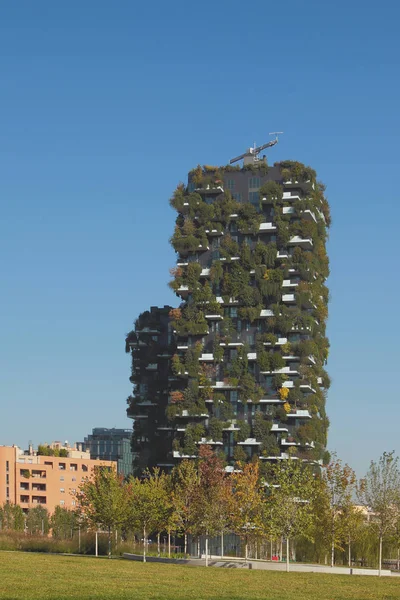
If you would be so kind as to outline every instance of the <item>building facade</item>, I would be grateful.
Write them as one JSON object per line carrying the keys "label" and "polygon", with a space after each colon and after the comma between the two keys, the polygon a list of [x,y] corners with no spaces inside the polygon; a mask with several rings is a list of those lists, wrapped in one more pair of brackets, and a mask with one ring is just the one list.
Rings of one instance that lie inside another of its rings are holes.
{"label": "building facade", "polygon": [[108,460],[100,461],[91,459],[89,453],[73,448],[64,456],[39,455],[31,449],[25,452],[16,446],[0,446],[0,505],[6,502],[20,505],[25,512],[29,509],[42,504],[51,514],[58,505],[72,510],[76,507],[76,493],[81,483],[92,474],[93,470],[96,466],[103,466],[107,468],[116,468],[116,463]]}
{"label": "building facade", "polygon": [[[298,162],[286,161],[269,168],[264,160],[253,160],[241,167],[198,167],[189,173],[187,186],[179,185],[170,201],[177,214],[175,230],[171,242],[177,254],[171,287],[181,299],[180,306],[169,311],[169,322],[164,318],[164,337],[150,329],[145,335],[150,342],[144,340],[140,320],[127,340],[137,340],[132,347],[134,392],[129,401],[128,415],[135,419],[134,443],[137,447],[139,466],[157,464],[169,466],[184,458],[195,457],[200,444],[209,444],[224,457],[228,465],[258,457],[264,462],[296,457],[303,460],[320,461],[326,459],[327,418],[325,402],[329,381],[325,368],[329,345],[325,331],[327,315],[328,293],[325,281],[330,271],[325,246],[330,219],[329,206],[315,172]],[[154,446],[162,448],[162,459]],[[149,342],[152,350],[143,351]]]}
{"label": "building facade", "polygon": [[82,448],[90,453],[90,458],[96,460],[104,460],[115,461],[117,464],[117,472],[127,478],[133,471],[133,458],[131,446],[132,430],[128,429],[106,428],[93,428],[92,433],[85,437]]}

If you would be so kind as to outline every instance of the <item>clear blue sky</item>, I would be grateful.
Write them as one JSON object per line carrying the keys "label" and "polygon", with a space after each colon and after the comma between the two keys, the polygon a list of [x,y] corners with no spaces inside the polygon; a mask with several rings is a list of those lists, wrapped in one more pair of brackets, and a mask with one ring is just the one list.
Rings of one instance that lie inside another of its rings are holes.
{"label": "clear blue sky", "polygon": [[313,166],[326,185],[334,219],[329,246],[331,259],[330,358],[328,368],[333,380],[327,411],[331,420],[329,447],[361,473],[386,449],[400,452],[399,351],[399,207],[398,192],[400,115],[399,106],[399,3],[392,1],[323,2],[316,0],[276,2],[208,1],[107,2],[99,0],[61,2],[20,0],[0,6],[0,256],[1,266],[0,327],[0,443],[25,445],[58,439],[81,440],[94,426],[131,427],[125,415],[125,400],[131,391],[129,358],[124,353],[124,339],[138,313],[150,306],[177,302],[166,285],[175,255],[168,243],[175,217],[167,202],[173,189],[197,163],[224,164],[252,144],[266,142],[269,131],[284,130],[279,145],[269,152],[269,160],[296,159]]}

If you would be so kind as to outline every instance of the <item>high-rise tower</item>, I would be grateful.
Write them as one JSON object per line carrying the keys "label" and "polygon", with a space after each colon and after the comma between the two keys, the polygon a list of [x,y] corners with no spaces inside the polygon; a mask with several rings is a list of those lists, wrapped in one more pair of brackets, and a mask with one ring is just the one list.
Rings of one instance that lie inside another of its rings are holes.
{"label": "high-rise tower", "polygon": [[[175,231],[170,241],[178,255],[171,286],[182,301],[180,307],[169,310],[169,323],[164,323],[165,344],[159,344],[154,334],[152,359],[146,359],[147,345],[133,351],[134,394],[129,400],[128,415],[145,423],[150,436],[141,440],[138,457],[153,456],[146,464],[173,465],[183,457],[195,457],[200,444],[209,444],[231,464],[238,460],[249,460],[257,454],[263,462],[284,459],[290,455],[309,460],[324,460],[328,422],[325,410],[325,396],[330,380],[324,368],[329,346],[325,333],[328,293],[325,283],[329,270],[325,246],[330,217],[323,185],[317,182],[315,171],[297,162],[285,161],[270,167],[251,149],[246,153],[243,167],[229,165],[224,167],[198,166],[189,173],[188,185],[178,185],[170,203],[177,212]],[[154,368],[158,378],[164,373],[163,387],[156,390],[143,387],[144,380]],[[157,367],[148,362],[158,355]]]}

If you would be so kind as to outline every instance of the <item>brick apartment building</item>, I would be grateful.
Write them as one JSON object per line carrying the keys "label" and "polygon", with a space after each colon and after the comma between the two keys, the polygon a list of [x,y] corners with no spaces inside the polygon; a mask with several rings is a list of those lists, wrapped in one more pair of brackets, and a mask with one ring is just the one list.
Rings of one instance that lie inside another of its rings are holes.
{"label": "brick apartment building", "polygon": [[72,447],[64,447],[59,443],[54,443],[49,447],[66,450],[67,456],[54,456],[38,455],[31,447],[25,452],[16,446],[0,446],[0,505],[6,502],[20,505],[25,512],[39,504],[45,507],[51,514],[57,505],[70,509],[74,509],[76,504],[75,494],[82,482],[90,476],[95,466],[104,466],[116,469],[116,462],[107,460],[95,460],[90,458],[90,452],[83,451]]}

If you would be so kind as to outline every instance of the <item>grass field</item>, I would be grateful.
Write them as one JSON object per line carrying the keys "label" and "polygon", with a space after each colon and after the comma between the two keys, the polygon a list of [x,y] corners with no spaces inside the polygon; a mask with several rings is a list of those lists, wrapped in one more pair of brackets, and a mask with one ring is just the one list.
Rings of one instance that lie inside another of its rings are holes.
{"label": "grass field", "polygon": [[151,563],[144,564],[135,562],[102,558],[48,555],[12,552],[0,552],[0,600],[62,600],[66,599],[81,600],[115,600],[119,599],[142,600],[216,600],[220,599],[239,600],[261,599],[266,600],[400,600],[400,577],[387,578],[329,575],[306,573],[286,573],[270,571],[254,571],[182,566]]}

